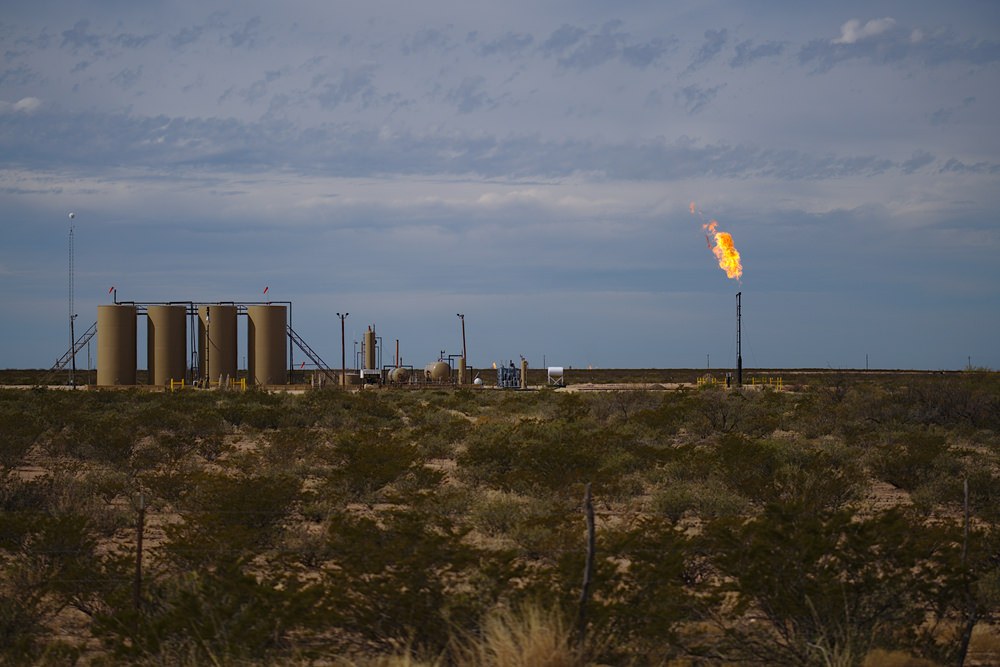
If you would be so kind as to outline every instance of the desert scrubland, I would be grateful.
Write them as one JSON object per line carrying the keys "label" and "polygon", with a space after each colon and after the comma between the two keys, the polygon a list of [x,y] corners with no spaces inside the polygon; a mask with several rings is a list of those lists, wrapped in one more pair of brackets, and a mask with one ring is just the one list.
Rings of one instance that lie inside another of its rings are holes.
{"label": "desert scrubland", "polygon": [[[275,392],[0,389],[0,662],[14,664],[219,664],[704,665],[985,665],[1000,661],[1000,378],[995,372],[785,375],[782,385],[728,390],[718,385],[647,385],[669,379],[644,372],[642,389],[500,391],[451,387],[397,390]],[[593,508],[593,552],[588,549],[587,509]]]}

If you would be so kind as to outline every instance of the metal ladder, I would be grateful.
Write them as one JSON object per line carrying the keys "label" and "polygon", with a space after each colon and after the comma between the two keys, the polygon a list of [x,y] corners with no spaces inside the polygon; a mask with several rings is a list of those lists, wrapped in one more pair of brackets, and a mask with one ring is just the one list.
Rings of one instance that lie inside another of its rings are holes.
{"label": "metal ladder", "polygon": [[295,344],[310,360],[315,365],[317,369],[323,372],[333,382],[337,382],[338,379],[335,373],[304,340],[294,331],[290,325],[286,325],[288,336]]}

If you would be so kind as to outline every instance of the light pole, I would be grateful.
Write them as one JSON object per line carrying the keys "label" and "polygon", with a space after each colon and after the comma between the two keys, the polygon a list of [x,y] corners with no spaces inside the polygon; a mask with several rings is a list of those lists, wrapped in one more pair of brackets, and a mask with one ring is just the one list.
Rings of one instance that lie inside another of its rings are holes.
{"label": "light pole", "polygon": [[464,314],[458,313],[456,317],[459,317],[461,321],[462,334],[463,350],[463,359],[467,360],[466,336],[465,329],[465,325]]}
{"label": "light pole", "polygon": [[71,367],[69,377],[69,383],[72,387],[76,387],[75,378],[76,372],[74,322],[76,315],[74,311],[74,225],[75,213],[71,211],[68,215],[70,222],[68,240],[68,303],[69,325],[69,339],[71,358]]}
{"label": "light pole", "polygon": [[464,314],[460,313],[456,313],[457,317],[461,320],[463,350],[462,357],[462,362],[460,368],[460,375],[459,384],[464,384],[465,380],[465,375],[468,361],[467,356],[465,325]]}
{"label": "light pole", "polygon": [[342,388],[347,386],[346,377],[345,334],[345,320],[349,313],[344,313],[342,314],[338,312],[337,315],[340,319],[341,323],[342,363],[341,384]]}

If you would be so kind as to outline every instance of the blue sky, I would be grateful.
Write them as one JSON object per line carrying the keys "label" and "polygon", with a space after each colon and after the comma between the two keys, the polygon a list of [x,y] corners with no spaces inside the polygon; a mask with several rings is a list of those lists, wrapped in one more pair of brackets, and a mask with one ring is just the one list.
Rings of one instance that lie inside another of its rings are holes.
{"label": "blue sky", "polygon": [[[989,2],[507,2],[74,2],[6,2],[0,24],[0,367],[48,367],[68,348],[68,212],[75,211],[76,310],[85,329],[113,284],[124,301],[256,301],[265,298],[293,301],[293,327],[329,362],[339,358],[339,312],[347,312],[348,348],[372,322],[390,349],[398,337],[404,361],[419,366],[462,347],[458,312],[465,313],[471,365],[524,355],[533,366],[697,367],[735,364],[735,294],[742,289],[744,366],[864,368],[866,355],[874,368],[956,369],[968,363],[1000,369],[1000,5]],[[744,261],[743,284],[727,279],[708,250],[690,201],[732,235]]]}

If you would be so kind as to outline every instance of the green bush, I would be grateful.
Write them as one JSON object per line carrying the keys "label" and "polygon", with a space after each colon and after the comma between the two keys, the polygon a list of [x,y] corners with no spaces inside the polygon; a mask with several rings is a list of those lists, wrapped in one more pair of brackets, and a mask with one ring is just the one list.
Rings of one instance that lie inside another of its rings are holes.
{"label": "green bush", "polygon": [[890,433],[886,442],[871,453],[869,462],[873,472],[881,479],[899,488],[909,491],[913,491],[931,481],[937,475],[936,468],[944,463],[948,452],[947,440],[943,434],[918,428]]}
{"label": "green bush", "polygon": [[385,487],[420,465],[421,461],[416,447],[400,438],[392,431],[374,431],[364,430],[338,434],[332,449],[323,455],[324,460],[333,467],[322,473],[323,483],[318,493],[347,501],[374,502]]}
{"label": "green bush", "polygon": [[2,401],[0,405],[0,471],[23,464],[24,456],[45,431],[45,423],[34,414],[22,412],[14,402]]}
{"label": "green bush", "polygon": [[623,442],[619,433],[605,428],[593,429],[586,425],[559,420],[550,422],[525,422],[515,425],[490,425],[477,427],[466,440],[466,449],[457,458],[463,474],[469,481],[519,493],[560,492],[582,488],[583,483],[592,482],[604,493],[613,493],[620,489],[625,474],[638,469],[642,462],[630,453],[630,443]]}
{"label": "green bush", "polygon": [[316,585],[305,585],[291,578],[270,580],[247,574],[231,563],[210,569],[196,569],[154,578],[146,588],[141,609],[136,611],[123,589],[110,598],[112,608],[96,616],[94,632],[116,659],[138,660],[153,663],[172,663],[183,655],[183,663],[202,664],[271,662],[290,648],[290,634],[316,628],[319,622],[316,610],[322,598],[322,589]]}
{"label": "green bush", "polygon": [[751,508],[747,498],[732,490],[715,477],[702,480],[690,480],[678,479],[665,481],[652,493],[651,509],[656,515],[665,517],[673,522],[677,522],[689,513],[702,519],[707,520],[723,517],[741,516]]}
{"label": "green bush", "polygon": [[503,575],[483,576],[492,569],[503,564],[463,542],[464,530],[439,515],[408,509],[379,512],[377,517],[342,514],[332,517],[327,528],[328,552],[336,566],[325,570],[326,582],[325,608],[329,618],[342,630],[387,648],[407,641],[433,652],[440,652],[448,643],[451,634],[456,628],[471,629],[479,618],[495,601],[498,587],[507,583]]}
{"label": "green bush", "polygon": [[[938,551],[943,546],[932,528],[916,529],[912,520],[898,512],[887,512],[863,519],[844,511],[818,513],[812,508],[797,504],[770,505],[763,514],[749,521],[723,520],[710,526],[706,544],[711,561],[720,574],[713,599],[720,622],[717,636],[708,650],[729,660],[763,661],[769,664],[824,664],[824,660],[856,664],[871,648],[911,649],[920,645],[919,632],[928,614],[945,595]],[[741,621],[748,614],[759,620],[755,624]]]}

